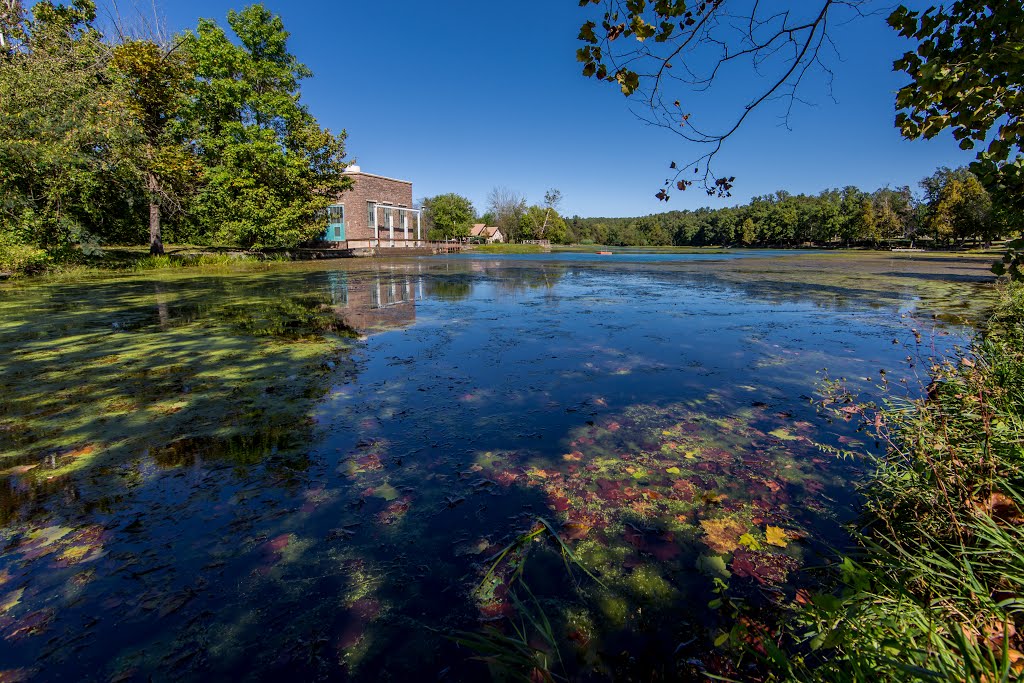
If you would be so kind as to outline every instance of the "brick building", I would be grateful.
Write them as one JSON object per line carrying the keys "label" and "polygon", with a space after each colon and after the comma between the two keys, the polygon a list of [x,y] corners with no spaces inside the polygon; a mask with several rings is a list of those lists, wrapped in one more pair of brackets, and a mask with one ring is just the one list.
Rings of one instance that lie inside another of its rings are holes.
{"label": "brick building", "polygon": [[423,238],[420,211],[413,208],[412,182],[362,172],[358,166],[350,166],[344,173],[353,180],[353,186],[338,197],[338,201],[328,209],[327,229],[323,239],[338,248],[351,248],[421,246]]}

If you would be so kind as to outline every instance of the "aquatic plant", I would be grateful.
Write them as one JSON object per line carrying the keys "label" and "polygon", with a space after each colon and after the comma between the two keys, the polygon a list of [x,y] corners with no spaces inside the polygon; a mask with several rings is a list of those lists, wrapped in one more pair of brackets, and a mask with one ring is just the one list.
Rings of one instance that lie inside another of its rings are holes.
{"label": "aquatic plant", "polygon": [[[520,581],[520,588],[529,596],[529,605],[520,599],[515,590],[509,594],[515,609],[515,618],[507,619],[512,633],[504,633],[496,627],[490,625],[480,632],[461,631],[449,637],[456,643],[466,647],[476,653],[475,658],[487,663],[492,676],[497,680],[545,681],[566,680],[557,636],[548,617],[540,603],[524,581]],[[556,664],[561,673],[555,673]]]}
{"label": "aquatic plant", "polygon": [[1006,287],[984,333],[962,357],[934,364],[926,398],[909,401],[892,398],[878,405],[857,403],[853,396],[837,393],[836,414],[859,420],[888,446],[864,490],[866,511],[857,535],[861,550],[836,566],[842,588],[834,594],[810,595],[795,616],[793,650],[773,652],[772,662],[789,677],[805,680],[863,680],[880,677],[907,680],[1016,681],[1024,672],[1024,440],[1024,286]]}

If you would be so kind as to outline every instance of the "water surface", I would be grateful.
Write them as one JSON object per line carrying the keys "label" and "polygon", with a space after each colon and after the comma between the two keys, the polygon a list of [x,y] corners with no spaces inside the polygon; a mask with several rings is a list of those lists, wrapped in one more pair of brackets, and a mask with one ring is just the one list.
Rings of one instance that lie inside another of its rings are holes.
{"label": "water surface", "polygon": [[[489,673],[465,642],[521,630],[557,673],[578,679],[624,676],[698,677],[702,670],[737,673],[715,641],[737,618],[723,604],[745,604],[747,620],[765,619],[813,579],[803,570],[846,542],[842,525],[854,515],[860,461],[836,457],[834,449],[871,449],[852,424],[824,417],[813,402],[823,368],[872,396],[885,368],[890,382],[912,396],[931,356],[965,341],[988,299],[984,264],[962,259],[747,253],[740,259],[725,255],[447,257],[277,265],[251,271],[181,272],[0,288],[0,671],[10,679],[77,680],[345,678],[478,680]],[[545,642],[544,614],[556,644]]]}

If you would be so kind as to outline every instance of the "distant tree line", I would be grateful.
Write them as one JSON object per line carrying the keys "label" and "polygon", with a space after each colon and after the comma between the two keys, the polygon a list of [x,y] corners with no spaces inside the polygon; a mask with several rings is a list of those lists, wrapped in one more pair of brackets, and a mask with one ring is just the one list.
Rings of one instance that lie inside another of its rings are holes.
{"label": "distant tree line", "polygon": [[101,32],[93,0],[75,0],[68,5],[42,0],[27,7],[17,0],[7,0],[0,14],[0,267],[31,268],[62,257],[101,248],[102,243],[149,243],[153,254],[163,253],[163,240],[248,247],[289,246],[314,237],[323,230],[321,213],[350,181],[344,174],[344,136],[322,128],[300,100],[300,82],[312,73],[287,50],[288,35],[280,18],[258,4],[228,14],[226,27],[206,18],[180,36],[166,37],[158,30],[128,30],[120,24]]}
{"label": "distant tree line", "polygon": [[871,246],[895,242],[918,242],[940,246],[959,246],[968,243],[984,243],[1020,232],[1020,219],[1012,212],[994,208],[992,199],[977,178],[967,169],[941,168],[919,183],[924,193],[917,195],[907,186],[866,192],[854,187],[826,190],[816,195],[793,194],[783,191],[755,198],[746,205],[724,208],[674,211],[633,218],[583,218],[575,216],[568,221],[569,241],[627,246],[702,246],[715,245],[790,246],[808,243],[842,246]]}
{"label": "distant tree line", "polygon": [[449,193],[421,199],[421,203],[429,240],[469,239],[471,225],[476,222],[499,227],[506,241],[519,242],[526,240],[548,240],[554,243],[564,244],[572,241],[572,234],[558,209],[562,199],[561,191],[553,188],[547,191],[541,204],[530,205],[524,196],[505,187],[495,187],[489,195],[487,209],[483,214],[478,215],[470,199],[455,193]]}

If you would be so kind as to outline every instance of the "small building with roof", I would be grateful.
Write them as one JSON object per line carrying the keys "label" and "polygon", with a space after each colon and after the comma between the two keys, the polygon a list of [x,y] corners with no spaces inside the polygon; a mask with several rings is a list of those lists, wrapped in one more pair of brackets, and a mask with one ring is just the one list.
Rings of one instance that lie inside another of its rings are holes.
{"label": "small building with roof", "polygon": [[343,172],[353,180],[352,187],[339,195],[334,203],[327,209],[326,228],[322,241],[333,248],[346,249],[366,249],[396,247],[420,247],[424,242],[420,210],[413,208],[412,182],[375,174],[363,172],[359,166],[351,165]]}
{"label": "small building with roof", "polygon": [[504,236],[498,226],[488,226],[482,223],[472,225],[470,232],[470,239],[479,240],[488,243],[499,243],[505,241]]}

